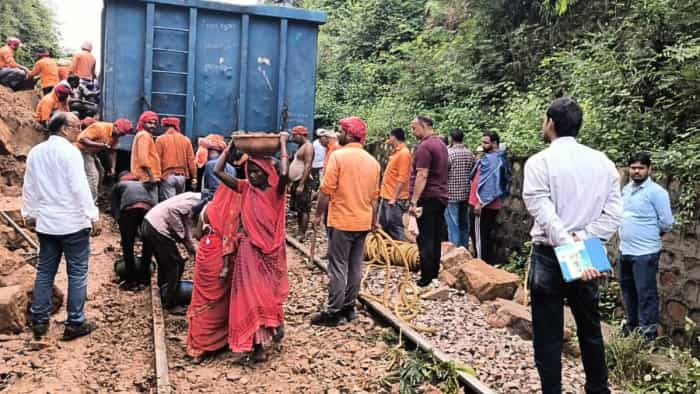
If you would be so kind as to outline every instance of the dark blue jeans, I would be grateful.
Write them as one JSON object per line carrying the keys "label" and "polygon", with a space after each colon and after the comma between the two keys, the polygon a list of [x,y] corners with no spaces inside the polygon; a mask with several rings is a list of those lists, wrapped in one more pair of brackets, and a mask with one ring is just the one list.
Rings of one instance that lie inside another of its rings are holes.
{"label": "dark blue jeans", "polygon": [[445,217],[447,225],[449,242],[458,247],[462,247],[467,248],[470,234],[470,227],[469,206],[468,201],[449,201],[445,213]]}
{"label": "dark blue jeans", "polygon": [[602,336],[598,306],[599,300],[598,281],[585,282],[579,281],[565,283],[552,246],[534,245],[529,276],[529,286],[531,290],[533,334],[535,361],[540,377],[543,393],[561,393],[561,364],[564,322],[564,300],[566,299],[576,321],[577,332],[586,379],[585,393],[610,393],[608,386],[608,373],[605,361],[604,341]]}
{"label": "dark blue jeans", "polygon": [[33,323],[40,324],[48,323],[50,317],[51,299],[55,276],[63,255],[67,263],[68,289],[67,309],[68,315],[65,325],[80,325],[85,321],[84,308],[87,292],[88,268],[88,261],[90,253],[90,229],[86,228],[75,233],[64,235],[58,235],[38,234],[40,246],[39,259],[35,281],[33,300],[31,311]]}
{"label": "dark blue jeans", "polygon": [[399,200],[392,206],[389,205],[388,200],[382,199],[380,205],[379,223],[384,231],[393,239],[401,241],[405,241],[405,234],[403,222],[403,215],[406,210],[407,202],[406,200]]}
{"label": "dark blue jeans", "polygon": [[658,261],[661,254],[656,253],[638,256],[626,255],[621,255],[619,259],[619,279],[625,307],[628,331],[637,330],[649,340],[656,339],[659,320],[659,300],[657,286]]}

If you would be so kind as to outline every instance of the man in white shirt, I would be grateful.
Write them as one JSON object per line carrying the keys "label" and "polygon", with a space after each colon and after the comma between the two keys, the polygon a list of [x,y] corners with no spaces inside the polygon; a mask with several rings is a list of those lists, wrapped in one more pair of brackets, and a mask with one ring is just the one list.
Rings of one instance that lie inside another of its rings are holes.
{"label": "man in white shirt", "polygon": [[572,98],[559,98],[551,104],[544,119],[543,130],[545,140],[551,142],[550,147],[530,158],[526,163],[523,196],[526,207],[535,220],[531,233],[533,244],[529,282],[531,291],[534,353],[543,393],[561,393],[561,355],[563,340],[564,298],[570,307],[577,324],[577,332],[586,376],[585,393],[609,393],[604,344],[600,326],[598,278],[602,275],[594,269],[585,271],[581,280],[565,283],[553,248],[579,240],[596,237],[605,242],[613,236],[621,223],[623,211],[618,174],[614,164],[603,153],[577,143],[575,139],[581,126],[583,114],[581,107]]}
{"label": "man in white shirt", "polygon": [[311,176],[313,177],[312,183],[313,187],[313,192],[316,193],[320,186],[321,175],[323,169],[328,142],[327,131],[324,129],[316,129],[316,138],[313,143],[314,153],[314,158],[312,164]]}
{"label": "man in white shirt", "polygon": [[39,239],[40,249],[31,310],[34,336],[38,339],[47,335],[51,308],[51,297],[55,276],[63,254],[67,263],[68,287],[68,301],[63,340],[71,340],[88,334],[96,328],[95,324],[86,320],[84,313],[84,306],[87,294],[88,262],[90,251],[89,239],[92,227],[96,231],[99,212],[93,201],[84,168],[82,155],[74,144],[81,131],[79,118],[70,113],[58,112],[49,120],[48,127],[51,134],[48,140],[34,147],[28,155],[24,180],[23,195],[24,204],[22,210],[23,216],[36,220],[36,229]]}

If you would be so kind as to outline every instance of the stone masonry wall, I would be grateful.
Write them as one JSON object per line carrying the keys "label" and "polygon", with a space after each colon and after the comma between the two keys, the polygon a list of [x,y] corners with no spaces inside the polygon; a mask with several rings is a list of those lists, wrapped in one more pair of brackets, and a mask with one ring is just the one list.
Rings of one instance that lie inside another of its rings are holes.
{"label": "stone masonry wall", "polygon": [[[663,245],[659,266],[660,315],[665,335],[672,337],[676,341],[682,341],[686,316],[700,326],[700,214],[700,199],[696,204],[696,217],[694,221],[682,228],[676,227],[671,233],[666,235]],[[529,240],[529,232],[533,221],[526,209],[522,199],[523,173],[525,159],[516,159],[511,161],[514,170],[510,196],[504,202],[504,207],[496,220],[499,225],[496,237],[495,248],[500,260],[505,262],[510,253],[523,247],[523,244]],[[674,209],[679,196],[680,186],[675,180],[670,182],[662,174],[652,175],[657,182],[669,190]],[[616,264],[618,240],[616,236],[607,246],[612,263]],[[622,186],[627,182],[626,168],[620,170]],[[700,192],[700,184],[696,186]]]}

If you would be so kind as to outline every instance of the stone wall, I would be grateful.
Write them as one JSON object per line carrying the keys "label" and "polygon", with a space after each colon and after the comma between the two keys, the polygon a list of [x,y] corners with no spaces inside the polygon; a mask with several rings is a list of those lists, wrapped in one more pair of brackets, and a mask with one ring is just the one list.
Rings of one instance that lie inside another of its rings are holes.
{"label": "stone wall", "polygon": [[[678,342],[683,340],[685,320],[687,316],[700,326],[700,214],[700,199],[696,204],[696,217],[693,222],[681,228],[677,226],[671,233],[666,235],[659,266],[660,315],[664,333]],[[529,233],[533,220],[525,208],[522,198],[522,188],[524,164],[525,160],[517,159],[512,161],[513,171],[513,179],[511,189],[511,196],[504,201],[504,208],[497,218],[499,225],[495,245],[500,260],[505,262],[509,254],[522,248],[524,243],[529,240]],[[661,174],[657,174],[653,177],[670,192],[674,208],[679,197],[680,185]],[[616,236],[607,246],[613,265],[616,261],[618,241]],[[622,185],[627,182],[626,169],[620,169]],[[695,185],[698,189],[700,196],[700,185]]]}

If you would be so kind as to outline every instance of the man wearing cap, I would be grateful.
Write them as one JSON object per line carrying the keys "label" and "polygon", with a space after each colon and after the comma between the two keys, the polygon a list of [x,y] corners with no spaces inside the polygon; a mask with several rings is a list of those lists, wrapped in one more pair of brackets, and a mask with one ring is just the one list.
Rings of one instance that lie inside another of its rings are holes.
{"label": "man wearing cap", "polygon": [[15,61],[14,56],[16,51],[22,43],[18,38],[11,37],[6,40],[6,45],[0,48],[0,85],[8,86],[9,87],[16,91],[21,90],[28,90],[33,88],[33,81],[28,81],[27,75],[29,74],[29,70]]}
{"label": "man wearing cap", "polygon": [[339,120],[340,129],[339,142],[345,146],[330,157],[321,186],[317,210],[313,218],[314,225],[318,225],[328,207],[328,224],[330,228],[328,273],[329,279],[329,296],[327,308],[311,317],[311,323],[315,325],[334,326],[355,319],[355,304],[359,290],[363,268],[364,246],[367,233],[375,227],[379,183],[380,165],[370,154],[363,149],[367,132],[367,127],[364,121],[358,117],[350,117]]}
{"label": "man wearing cap", "polygon": [[156,139],[156,148],[160,161],[162,178],[159,189],[161,202],[184,192],[187,180],[191,180],[196,185],[196,167],[194,153],[192,145],[189,139],[180,132],[180,118],[165,117],[161,122],[163,126],[167,128],[165,133]]}
{"label": "man wearing cap", "polygon": [[39,75],[41,84],[43,95],[48,95],[59,82],[58,67],[56,60],[50,57],[48,50],[41,48],[36,52],[37,60],[32,70],[28,75],[29,80]]}
{"label": "man wearing cap", "polygon": [[290,190],[291,197],[290,202],[290,210],[297,213],[298,233],[298,238],[300,242],[304,242],[308,225],[312,199],[312,177],[310,176],[313,160],[314,162],[314,149],[313,144],[308,141],[308,131],[306,127],[298,125],[293,128],[291,141],[299,145],[289,169],[289,176],[291,181]]}
{"label": "man wearing cap", "polygon": [[77,76],[84,80],[92,81],[96,75],[95,71],[96,61],[95,57],[91,52],[93,47],[91,42],[86,41],[81,45],[81,50],[73,55],[72,62],[68,72]]}
{"label": "man wearing cap", "polygon": [[[107,174],[109,176],[115,173],[116,159],[116,149],[120,137],[129,133],[134,128],[130,120],[124,118],[120,118],[113,123],[105,122],[95,122],[93,118],[93,123],[88,125],[79,135],[76,145],[81,151],[83,156],[85,171],[93,198],[96,202],[97,200],[101,176],[104,171],[97,156],[99,152],[106,150],[110,150],[110,159],[111,167]],[[84,121],[91,118],[85,118],[82,123],[90,123]]]}
{"label": "man wearing cap", "polygon": [[158,202],[158,183],[161,177],[161,169],[160,158],[157,151],[153,136],[153,134],[159,123],[158,115],[154,112],[150,111],[145,111],[139,118],[137,126],[137,133],[133,139],[131,153],[131,171],[151,194],[154,201]]}
{"label": "man wearing cap", "polygon": [[46,127],[49,120],[55,111],[69,112],[68,99],[71,92],[69,88],[63,85],[58,85],[52,92],[42,98],[39,102],[34,116],[37,121]]}

